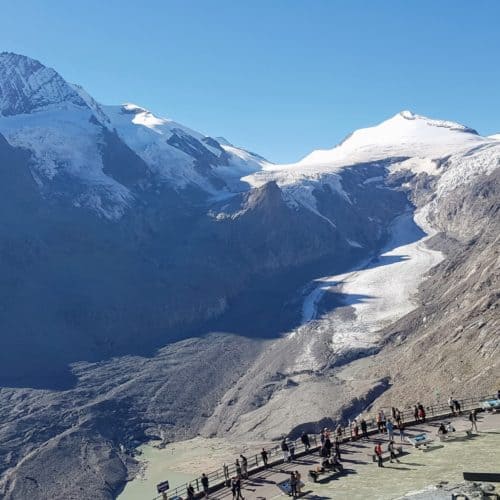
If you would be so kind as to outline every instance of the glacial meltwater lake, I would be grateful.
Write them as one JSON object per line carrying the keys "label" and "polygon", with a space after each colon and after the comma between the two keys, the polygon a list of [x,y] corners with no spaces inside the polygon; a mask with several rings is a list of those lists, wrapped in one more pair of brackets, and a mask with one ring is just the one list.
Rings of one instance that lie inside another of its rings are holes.
{"label": "glacial meltwater lake", "polygon": [[141,473],[126,485],[122,493],[118,496],[118,500],[151,500],[158,495],[155,485],[168,479],[171,490],[206,473],[222,468],[223,463],[233,463],[241,452],[250,456],[260,449],[261,443],[243,444],[237,441],[230,441],[220,438],[207,438],[197,437],[192,439],[168,444],[162,449],[149,444],[142,445],[138,450],[142,453],[136,458],[144,464]]}

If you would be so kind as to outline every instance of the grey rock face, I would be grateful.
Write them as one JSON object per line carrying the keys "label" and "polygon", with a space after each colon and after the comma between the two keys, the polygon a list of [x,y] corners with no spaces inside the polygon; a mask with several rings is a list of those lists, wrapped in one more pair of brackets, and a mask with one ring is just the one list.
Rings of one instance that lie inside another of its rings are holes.
{"label": "grey rock face", "polygon": [[24,56],[3,51],[0,55],[0,114],[6,116],[31,112],[39,108],[52,104],[70,103],[82,107],[86,105],[77,92],[62,79],[60,75],[50,68],[43,66],[40,62]]}

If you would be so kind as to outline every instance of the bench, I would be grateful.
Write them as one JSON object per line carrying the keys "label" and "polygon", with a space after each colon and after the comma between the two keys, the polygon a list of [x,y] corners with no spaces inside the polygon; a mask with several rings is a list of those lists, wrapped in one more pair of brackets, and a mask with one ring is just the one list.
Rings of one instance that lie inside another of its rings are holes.
{"label": "bench", "polygon": [[[394,454],[395,454],[397,458],[403,454],[403,447],[401,446],[396,446],[398,447],[394,447]],[[382,456],[382,461],[385,461],[390,459],[390,453],[387,449],[387,451],[383,451]],[[378,462],[378,458],[376,454],[372,454],[372,461],[374,462]]]}
{"label": "bench", "polygon": [[422,446],[425,447],[430,443],[434,441],[433,440],[429,438],[427,434],[423,433],[415,436],[411,438],[409,437],[407,438],[408,442],[414,446],[416,448],[418,448]]}

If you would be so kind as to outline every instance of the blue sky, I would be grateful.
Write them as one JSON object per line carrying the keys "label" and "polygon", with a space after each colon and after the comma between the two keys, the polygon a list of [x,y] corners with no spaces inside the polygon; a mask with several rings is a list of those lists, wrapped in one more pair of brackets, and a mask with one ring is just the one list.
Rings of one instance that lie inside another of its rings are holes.
{"label": "blue sky", "polygon": [[81,84],[101,103],[133,102],[210,135],[220,135],[278,162],[295,161],[314,149],[332,147],[352,130],[377,123],[403,109],[438,118],[456,120],[473,127],[485,135],[500,131],[500,0],[411,1],[251,0],[162,0],[87,0],[83,2],[27,0],[1,3],[0,49],[29,55],[58,70],[67,80]]}

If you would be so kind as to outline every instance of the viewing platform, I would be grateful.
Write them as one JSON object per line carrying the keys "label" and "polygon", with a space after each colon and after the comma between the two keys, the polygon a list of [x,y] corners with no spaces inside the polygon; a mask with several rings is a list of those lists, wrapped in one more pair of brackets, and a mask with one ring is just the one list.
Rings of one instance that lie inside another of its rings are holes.
{"label": "viewing platform", "polygon": [[[394,430],[395,448],[401,448],[402,453],[397,458],[401,463],[384,460],[382,469],[373,460],[375,442],[381,442],[384,453],[387,449],[388,435],[370,427],[368,439],[359,438],[355,440],[345,435],[340,445],[343,472],[327,472],[320,475],[315,483],[308,473],[317,468],[322,460],[319,454],[319,438],[310,434],[311,446],[309,453],[304,453],[302,444],[298,441],[295,448],[295,460],[285,463],[280,449],[272,449],[267,469],[261,464],[260,455],[248,458],[249,478],[242,480],[242,494],[245,499],[268,499],[286,497],[278,485],[290,478],[290,473],[298,471],[304,484],[300,497],[310,499],[360,499],[373,498],[388,499],[405,498],[408,493],[422,490],[443,483],[443,488],[428,491],[426,498],[451,498],[451,492],[444,496],[437,496],[453,485],[464,482],[463,472],[500,473],[500,413],[478,412],[477,432],[471,432],[470,409],[481,407],[480,401],[462,401],[462,415],[452,416],[442,407],[427,407],[427,418],[425,424],[408,420],[405,425],[405,440],[401,442],[398,429]],[[231,499],[233,494],[224,477],[224,470],[209,473],[210,487],[209,499]],[[439,424],[450,422],[456,430],[443,437],[438,435]],[[185,486],[168,492],[168,499],[187,498]],[[191,482],[195,490],[195,498],[203,498],[202,487],[199,479]],[[230,479],[237,473],[232,463],[225,475]],[[418,436],[425,436],[424,443],[420,446]],[[500,483],[491,483],[496,489],[500,493]]]}

